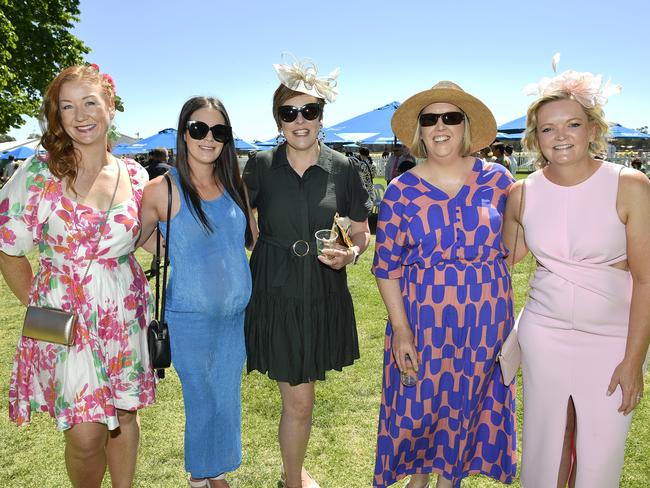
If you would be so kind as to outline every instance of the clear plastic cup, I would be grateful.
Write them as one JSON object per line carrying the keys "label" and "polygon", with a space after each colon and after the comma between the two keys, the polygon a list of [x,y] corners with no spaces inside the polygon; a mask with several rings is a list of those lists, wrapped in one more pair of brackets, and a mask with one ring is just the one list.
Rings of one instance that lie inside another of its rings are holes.
{"label": "clear plastic cup", "polygon": [[413,367],[413,365],[409,357],[407,355],[407,369],[400,372],[400,377],[402,384],[406,387],[412,387],[416,385],[418,380],[417,373]]}
{"label": "clear plastic cup", "polygon": [[315,234],[316,241],[317,255],[323,255],[323,249],[334,248],[336,242],[338,238],[338,233],[329,229],[318,230]]}

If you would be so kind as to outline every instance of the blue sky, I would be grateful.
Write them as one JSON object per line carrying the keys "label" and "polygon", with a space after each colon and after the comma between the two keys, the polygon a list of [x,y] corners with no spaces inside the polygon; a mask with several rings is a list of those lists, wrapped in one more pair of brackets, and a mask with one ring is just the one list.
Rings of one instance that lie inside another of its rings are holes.
{"label": "blue sky", "polygon": [[[276,134],[271,108],[272,93],[279,82],[271,65],[281,61],[281,52],[288,51],[301,58],[312,58],[323,76],[340,66],[338,101],[326,107],[324,125],[329,126],[392,101],[401,101],[443,79],[451,79],[490,106],[499,124],[523,115],[532,98],[521,93],[524,85],[552,75],[551,60],[553,53],[561,51],[560,71],[570,69],[599,73],[624,87],[622,93],[612,97],[605,109],[607,118],[633,128],[650,124],[650,42],[647,32],[650,4],[647,0],[604,2],[597,0],[500,1],[416,0],[226,1],[113,0],[109,2],[82,0],[80,20],[73,32],[93,50],[86,57],[114,77],[126,109],[115,118],[118,130],[128,135],[146,137],[166,127],[176,127],[178,114],[184,101],[195,94],[221,97],[229,112],[235,133],[246,140],[267,139]],[[21,128],[10,132],[15,138],[24,138],[39,127],[32,118]]]}

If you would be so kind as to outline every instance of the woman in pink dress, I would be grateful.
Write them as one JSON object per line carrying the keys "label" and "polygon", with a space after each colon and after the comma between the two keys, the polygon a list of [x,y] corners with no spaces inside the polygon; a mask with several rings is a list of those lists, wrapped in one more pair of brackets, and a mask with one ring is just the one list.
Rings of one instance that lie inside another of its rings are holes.
{"label": "woman in pink dress", "polygon": [[538,264],[519,326],[519,339],[522,351],[524,417],[521,480],[524,488],[564,487],[568,481],[577,488],[618,488],[631,414],[643,396],[643,368],[650,339],[650,264],[647,255],[650,244],[650,184],[643,173],[593,158],[604,149],[608,127],[601,107],[616,87],[601,84],[600,78],[591,74],[567,71],[552,79],[545,79],[536,87],[540,97],[529,107],[524,142],[527,149],[538,153],[539,170],[513,186],[506,209],[505,242],[512,250],[517,227],[521,229],[514,261],[521,260],[530,249]]}
{"label": "woman in pink dress", "polygon": [[[115,159],[109,152],[107,133],[118,103],[112,79],[93,65],[68,67],[54,79],[46,92],[42,108],[43,146],[50,154],[46,163],[36,158],[24,162],[0,192],[0,269],[10,288],[22,304],[53,307],[75,312],[77,320],[73,344],[69,346],[22,337],[18,343],[9,389],[9,415],[19,425],[28,425],[32,412],[48,412],[55,420],[57,429],[64,432],[66,467],[72,486],[100,487],[108,465],[114,487],[132,486],[139,439],[139,428],[136,411],[154,402],[155,381],[147,353],[146,330],[151,314],[151,294],[143,272],[132,252],[140,230],[139,209],[147,173],[136,161]],[[38,251],[38,267],[35,276],[25,255],[36,247]]]}

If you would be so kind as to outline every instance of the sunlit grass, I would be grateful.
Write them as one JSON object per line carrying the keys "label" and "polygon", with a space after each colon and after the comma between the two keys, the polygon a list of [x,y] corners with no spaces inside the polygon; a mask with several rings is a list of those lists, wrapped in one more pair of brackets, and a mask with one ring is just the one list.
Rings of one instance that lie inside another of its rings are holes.
{"label": "sunlit grass", "polygon": [[[349,267],[349,281],[355,304],[362,357],[354,366],[328,374],[327,381],[318,383],[312,436],[305,465],[323,488],[354,488],[369,487],[372,479],[381,378],[383,343],[386,313],[369,270],[372,252],[362,255],[359,266]],[[32,426],[17,429],[8,419],[6,398],[15,345],[19,337],[24,311],[2,280],[0,288],[0,441],[0,487],[69,487],[63,460],[63,436],[55,430],[52,422],[47,415],[34,415]],[[183,407],[179,380],[171,369],[159,387],[157,403],[141,412],[142,433],[135,487],[181,487],[186,485],[183,464]],[[232,488],[261,488],[276,487],[279,476],[280,457],[275,435],[281,406],[276,384],[260,374],[254,373],[243,377],[243,437],[244,459],[241,468],[229,477]],[[648,488],[650,481],[650,428],[650,401],[646,398],[635,415],[627,446],[625,466],[621,488]],[[519,305],[526,288],[530,264],[525,262],[516,269],[514,281]],[[501,485],[486,478],[472,477],[463,482],[463,487],[496,487]],[[146,254],[139,252],[140,261],[146,265],[151,261]],[[518,432],[521,427],[521,408],[518,414]],[[111,486],[107,478],[103,486]],[[394,486],[403,487],[405,483],[401,482]]]}

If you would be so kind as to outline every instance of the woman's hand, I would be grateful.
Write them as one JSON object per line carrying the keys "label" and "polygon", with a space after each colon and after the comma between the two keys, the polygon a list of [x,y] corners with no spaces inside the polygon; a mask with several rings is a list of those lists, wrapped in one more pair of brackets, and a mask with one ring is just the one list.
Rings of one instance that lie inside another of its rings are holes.
{"label": "woman's hand", "polygon": [[642,368],[636,366],[624,360],[614,370],[607,392],[607,396],[611,396],[615,391],[619,384],[622,392],[622,403],[617,410],[627,415],[633,411],[639,404],[643,396],[643,379]]}
{"label": "woman's hand", "polygon": [[317,256],[320,262],[334,269],[338,270],[353,262],[355,253],[352,249],[336,244],[335,248],[326,248],[322,250],[322,254]]}
{"label": "woman's hand", "polygon": [[410,327],[406,326],[397,327],[393,325],[392,344],[392,352],[398,368],[402,372],[412,369],[417,373],[419,362],[417,352],[414,341],[414,337]]}

